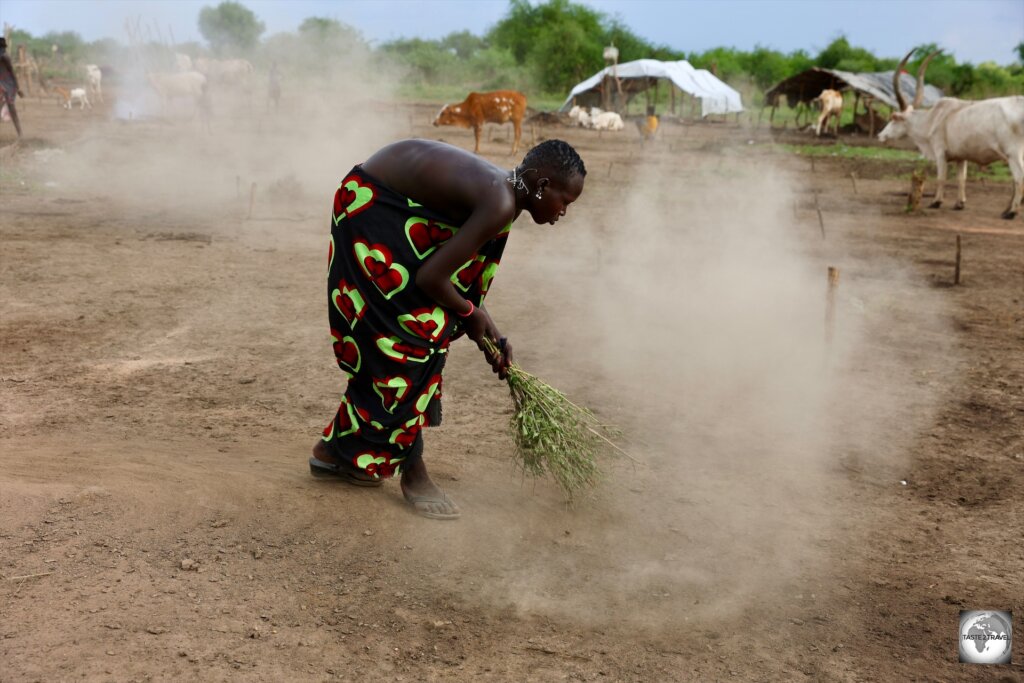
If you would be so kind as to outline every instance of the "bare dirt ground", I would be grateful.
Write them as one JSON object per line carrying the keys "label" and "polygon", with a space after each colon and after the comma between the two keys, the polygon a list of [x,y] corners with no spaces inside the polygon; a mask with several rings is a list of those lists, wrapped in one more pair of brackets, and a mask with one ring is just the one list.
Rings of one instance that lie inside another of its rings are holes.
{"label": "bare dirt ground", "polygon": [[[627,445],[641,464],[610,460],[607,481],[594,497],[568,510],[548,482],[523,482],[511,466],[506,391],[466,342],[455,344],[446,374],[444,424],[427,435],[427,465],[465,511],[458,523],[437,523],[412,514],[394,483],[370,491],[310,479],[305,458],[344,389],[329,346],[323,286],[328,210],[335,182],[374,146],[409,133],[471,147],[471,132],[429,127],[434,107],[367,103],[371,116],[390,125],[351,145],[306,130],[304,120],[259,117],[204,133],[195,121],[126,123],[30,100],[21,110],[28,139],[0,159],[0,680],[495,680],[1022,681],[1024,637],[1017,633],[1012,666],[984,667],[957,663],[957,618],[960,609],[1013,609],[1019,631],[1024,606],[1024,222],[998,219],[1011,191],[1007,184],[971,182],[967,211],[902,212],[907,182],[883,162],[803,159],[773,152],[770,133],[721,124],[664,124],[656,142],[641,147],[633,129],[617,135],[552,127],[535,132],[576,144],[589,169],[584,196],[554,231],[519,220],[488,306],[526,366],[625,427]],[[822,345],[827,264],[841,268],[832,347]],[[483,154],[507,167],[508,132],[490,131]],[[304,149],[318,175],[290,182],[291,156]],[[963,283],[952,287],[954,239],[963,234]],[[251,221],[247,220],[250,183],[258,183]]]}

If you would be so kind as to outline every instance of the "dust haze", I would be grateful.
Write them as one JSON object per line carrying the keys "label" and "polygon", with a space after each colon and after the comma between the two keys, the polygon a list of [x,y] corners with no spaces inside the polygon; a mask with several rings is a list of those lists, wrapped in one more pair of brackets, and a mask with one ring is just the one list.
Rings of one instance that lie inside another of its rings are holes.
{"label": "dust haze", "polygon": [[[785,170],[761,162],[749,166],[697,154],[669,162],[685,168],[683,183],[653,155],[619,171],[591,167],[584,195],[555,229],[519,220],[488,305],[499,326],[514,311],[521,325],[503,331],[515,341],[519,362],[627,430],[624,445],[640,464],[610,455],[605,484],[593,499],[570,511],[537,504],[558,494],[527,480],[516,522],[469,520],[461,531],[438,532],[437,542],[465,564],[467,578],[482,574],[489,579],[467,593],[527,613],[659,629],[692,625],[706,617],[733,617],[766,601],[815,600],[832,589],[819,547],[857,529],[838,500],[851,477],[899,488],[906,471],[906,450],[931,418],[949,382],[948,323],[938,290],[915,284],[896,261],[863,263],[834,240],[822,240],[808,193],[800,193]],[[888,333],[915,329],[923,341],[912,358],[885,344]],[[840,268],[830,331],[826,329],[827,267]],[[792,587],[797,576],[819,576],[818,586]]]}
{"label": "dust haze", "polygon": [[[180,55],[188,56],[189,48],[137,43],[110,56],[114,74],[104,82],[115,98],[109,117],[90,113],[95,122],[91,132],[59,151],[42,150],[37,161],[53,188],[107,197],[116,203],[186,211],[217,210],[236,199],[247,203],[255,182],[256,215],[282,215],[273,204],[292,204],[293,214],[311,206],[326,214],[331,192],[347,169],[393,138],[408,136],[410,121],[397,115],[391,103],[394,80],[386,65],[371,64],[371,55],[356,48],[328,61],[292,33],[269,36],[251,75],[234,79],[209,78],[203,97],[178,96],[162,100],[149,81],[152,75],[181,73]],[[276,107],[269,96],[269,69],[275,63],[280,77],[281,99]],[[243,56],[226,54],[223,59]]]}
{"label": "dust haze", "polygon": [[[511,442],[505,437],[492,441],[493,474],[468,484],[472,512],[458,524],[391,529],[417,549],[408,556],[409,572],[425,573],[440,562],[460,567],[464,578],[450,588],[466,598],[521,611],[601,624],[611,618],[635,626],[665,627],[736,613],[789,586],[796,575],[829,576],[817,546],[849,531],[838,496],[850,471],[884,486],[900,486],[905,448],[931,415],[946,386],[943,371],[952,352],[943,334],[946,317],[936,291],[912,285],[895,261],[866,266],[793,209],[809,201],[783,169],[710,163],[711,155],[643,160],[620,168],[591,168],[586,191],[555,231],[519,219],[488,307],[515,343],[522,364],[625,429],[624,446],[639,462],[609,457],[605,485],[591,498],[570,511],[547,482],[522,481],[508,465]],[[187,102],[165,106],[146,89],[145,73],[155,68],[170,70],[167,54],[155,65],[140,59],[121,65],[124,107],[58,154],[39,154],[36,163],[50,183],[66,190],[182,214],[242,212],[255,182],[254,217],[327,215],[333,187],[348,169],[381,146],[411,133],[411,122],[392,104],[389,78],[366,79],[365,55],[312,71],[280,58],[282,97],[279,109],[267,105],[267,70],[261,65],[245,86],[211,87],[208,118]],[[884,342],[893,327],[921,330],[921,353],[903,357]],[[445,453],[474,446],[444,441],[444,427],[427,435],[428,463],[444,462]],[[826,269],[840,267],[831,341],[826,343]],[[458,402],[471,400],[454,381],[447,383],[446,420],[458,420]],[[473,350],[463,343],[453,354],[453,366],[483,372]],[[662,173],[667,162],[685,173]],[[330,355],[326,334],[319,358]],[[290,239],[282,226],[275,239]]]}

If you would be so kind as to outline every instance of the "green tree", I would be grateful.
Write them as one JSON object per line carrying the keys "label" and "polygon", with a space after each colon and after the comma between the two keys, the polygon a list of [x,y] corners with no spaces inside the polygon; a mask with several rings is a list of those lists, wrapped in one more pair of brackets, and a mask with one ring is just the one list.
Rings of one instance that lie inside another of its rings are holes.
{"label": "green tree", "polygon": [[602,52],[609,35],[604,15],[585,6],[572,3],[567,0],[555,0],[534,6],[526,0],[511,0],[509,13],[490,30],[486,37],[488,44],[511,52],[519,64],[529,64],[539,85],[551,92],[566,90],[583,77],[604,67]]}
{"label": "green tree", "polygon": [[367,45],[360,32],[352,26],[334,19],[317,17],[309,17],[302,22],[298,28],[299,37],[305,42],[308,48],[325,56],[329,56],[349,53],[355,50],[365,49]]}
{"label": "green tree", "polygon": [[743,70],[754,82],[760,88],[766,90],[776,83],[790,75],[790,62],[782,53],[762,46],[757,45],[752,52],[739,54],[739,63]]}
{"label": "green tree", "polygon": [[487,48],[487,43],[483,38],[476,36],[467,30],[451,33],[440,40],[440,47],[451,51],[460,59],[470,59],[480,51]]}
{"label": "green tree", "polygon": [[852,46],[844,35],[841,35],[820,52],[816,60],[817,66],[855,72],[869,72],[878,70],[878,60],[872,53],[863,48]]}
{"label": "green tree", "polygon": [[221,53],[232,49],[246,51],[252,50],[258,44],[259,38],[265,30],[265,26],[252,11],[237,2],[227,0],[214,7],[203,7],[198,15],[198,29],[216,53]]}

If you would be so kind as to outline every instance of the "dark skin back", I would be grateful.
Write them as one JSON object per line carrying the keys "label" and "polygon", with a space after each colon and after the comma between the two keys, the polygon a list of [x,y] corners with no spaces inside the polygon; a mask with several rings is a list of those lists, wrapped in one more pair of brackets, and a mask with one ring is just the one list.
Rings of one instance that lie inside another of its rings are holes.
{"label": "dark skin back", "polygon": [[[453,225],[461,225],[459,231],[430,257],[420,268],[416,277],[416,285],[442,306],[462,316],[472,307],[458,292],[450,281],[452,274],[473,257],[486,242],[492,239],[525,210],[531,214],[536,223],[555,223],[583,191],[583,178],[578,175],[568,177],[546,168],[524,169],[525,189],[518,189],[508,182],[511,173],[471,153],[447,144],[424,140],[404,140],[382,148],[362,164],[363,169],[393,190],[447,217]],[[501,357],[487,354],[484,340],[488,339],[497,346],[502,336],[484,307],[477,307],[463,322],[468,336],[484,351],[495,372],[503,378],[512,359],[511,345],[506,343]]]}

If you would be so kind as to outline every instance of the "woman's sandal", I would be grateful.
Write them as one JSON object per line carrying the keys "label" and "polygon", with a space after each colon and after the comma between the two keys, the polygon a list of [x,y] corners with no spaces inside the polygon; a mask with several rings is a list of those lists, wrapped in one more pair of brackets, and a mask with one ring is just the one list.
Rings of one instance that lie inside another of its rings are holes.
{"label": "woman's sandal", "polygon": [[384,479],[375,479],[360,471],[356,470],[346,463],[340,465],[324,461],[314,457],[309,457],[309,464],[312,477],[338,478],[352,485],[367,487],[379,487],[384,483]]}

